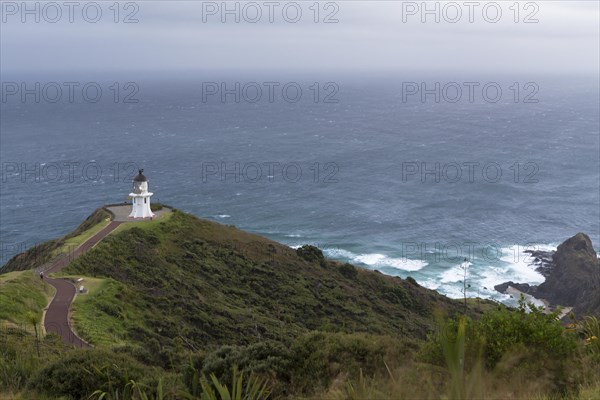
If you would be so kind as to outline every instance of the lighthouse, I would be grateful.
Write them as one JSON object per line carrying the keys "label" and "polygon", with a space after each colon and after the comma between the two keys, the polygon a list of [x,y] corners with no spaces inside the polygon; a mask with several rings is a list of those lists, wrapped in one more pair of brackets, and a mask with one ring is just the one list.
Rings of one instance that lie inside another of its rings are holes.
{"label": "lighthouse", "polygon": [[129,195],[132,199],[132,210],[128,218],[149,218],[155,215],[151,212],[150,203],[150,197],[154,194],[148,191],[148,180],[143,174],[143,169],[140,169],[138,175],[133,178],[133,191]]}

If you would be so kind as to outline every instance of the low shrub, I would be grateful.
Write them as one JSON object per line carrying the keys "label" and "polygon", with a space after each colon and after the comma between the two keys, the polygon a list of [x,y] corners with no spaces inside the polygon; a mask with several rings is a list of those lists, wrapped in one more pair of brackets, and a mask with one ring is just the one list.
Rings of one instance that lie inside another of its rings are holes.
{"label": "low shrub", "polygon": [[358,273],[356,269],[353,265],[348,263],[343,263],[339,268],[341,274],[346,277],[350,279],[352,279],[356,277]]}
{"label": "low shrub", "polygon": [[556,313],[545,314],[531,303],[527,304],[522,296],[517,310],[500,307],[496,310],[485,313],[478,322],[466,317],[457,320],[451,319],[441,323],[437,332],[431,335],[421,348],[420,360],[442,366],[447,365],[447,347],[457,343],[460,337],[462,350],[461,363],[467,372],[482,363],[489,371],[495,371],[509,380],[521,376],[527,376],[532,380],[544,380],[554,392],[564,394],[577,388],[576,376],[569,375],[567,364],[574,354],[577,347],[576,337],[565,330],[558,319]]}
{"label": "low shrub", "polygon": [[296,250],[296,254],[300,257],[307,261],[319,263],[325,259],[322,251],[318,248],[314,246],[310,245],[304,245]]}
{"label": "low shrub", "polygon": [[297,392],[310,393],[327,388],[336,378],[345,377],[355,379],[359,377],[361,370],[374,374],[387,375],[386,363],[397,362],[406,358],[406,354],[410,351],[410,343],[386,336],[378,336],[363,334],[353,334],[314,332],[298,338],[292,346],[293,357],[292,374],[292,386]]}
{"label": "low shrub", "polygon": [[124,389],[130,381],[143,382],[148,380],[151,375],[151,370],[127,356],[120,354],[116,354],[108,350],[90,349],[85,351],[77,350],[72,350],[66,353],[61,359],[48,364],[34,375],[29,383],[29,387],[41,393],[51,396],[79,399],[86,398],[93,394],[96,390],[111,392],[117,389]]}
{"label": "low shrub", "polygon": [[409,275],[406,279],[406,281],[414,286],[417,286],[418,288],[419,285],[415,279],[410,276]]}
{"label": "low shrub", "polygon": [[[215,375],[219,381],[227,385],[231,384],[231,371],[235,367],[244,373],[262,377],[269,380],[274,386],[272,391],[281,394],[285,391],[285,387],[291,378],[290,374],[291,354],[290,350],[280,343],[274,342],[260,342],[246,346],[222,346],[202,359],[201,375],[208,377],[208,376]],[[188,383],[191,381],[186,379]]]}

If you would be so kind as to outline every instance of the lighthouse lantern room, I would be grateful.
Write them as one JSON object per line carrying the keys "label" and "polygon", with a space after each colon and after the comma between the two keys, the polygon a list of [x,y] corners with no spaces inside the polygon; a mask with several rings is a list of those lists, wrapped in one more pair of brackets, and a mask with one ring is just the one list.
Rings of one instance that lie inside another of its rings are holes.
{"label": "lighthouse lantern room", "polygon": [[143,174],[143,169],[140,169],[138,175],[133,178],[133,191],[129,195],[132,199],[132,210],[128,218],[150,218],[155,215],[151,212],[150,203],[150,197],[154,194],[148,191],[148,180]]}

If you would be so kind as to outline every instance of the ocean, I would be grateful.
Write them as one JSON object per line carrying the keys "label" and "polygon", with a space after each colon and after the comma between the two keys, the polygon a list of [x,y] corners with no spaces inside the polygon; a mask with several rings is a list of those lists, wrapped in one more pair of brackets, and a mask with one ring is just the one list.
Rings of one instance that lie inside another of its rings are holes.
{"label": "ocean", "polygon": [[[121,79],[92,80],[80,79],[69,100],[67,79],[52,77],[42,80],[12,76],[2,78],[38,94],[9,95],[3,90],[0,130],[2,176],[0,196],[0,237],[3,263],[19,251],[71,231],[99,205],[126,201],[132,178],[142,167],[156,200],[192,214],[253,232],[294,247],[310,244],[320,247],[328,257],[404,278],[411,276],[423,285],[452,297],[461,297],[466,267],[468,294],[514,304],[514,299],[496,292],[492,286],[508,281],[538,284],[544,279],[533,267],[526,250],[551,249],[578,232],[589,234],[597,251],[600,246],[600,116],[598,77],[471,77],[391,73],[379,76],[297,76],[181,74],[175,77],[123,75]],[[93,92],[99,88],[103,95],[97,102]]]}

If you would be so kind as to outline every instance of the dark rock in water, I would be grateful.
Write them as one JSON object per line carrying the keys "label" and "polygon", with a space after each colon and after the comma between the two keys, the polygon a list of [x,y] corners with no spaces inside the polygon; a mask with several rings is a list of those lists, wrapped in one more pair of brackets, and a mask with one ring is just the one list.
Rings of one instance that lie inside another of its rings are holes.
{"label": "dark rock in water", "polygon": [[533,260],[532,264],[536,265],[536,271],[543,275],[546,279],[549,275],[553,267],[553,258],[554,251],[534,250],[526,250],[523,252],[530,255]]}
{"label": "dark rock in water", "polygon": [[554,305],[559,305],[567,307],[573,307],[576,315],[600,315],[600,262],[588,236],[582,233],[578,233],[561,244],[555,252],[530,250],[524,251],[533,257],[532,264],[537,266],[536,271],[540,272],[547,280],[538,286],[509,282],[494,286],[497,291],[505,293],[507,287],[511,286],[523,292],[538,298],[542,298]]}
{"label": "dark rock in water", "polygon": [[532,294],[529,292],[536,288],[535,287],[528,284],[515,283],[511,281],[494,286],[496,287],[493,288],[499,292],[504,293],[505,293],[509,286],[514,288],[522,292],[528,294]]}

